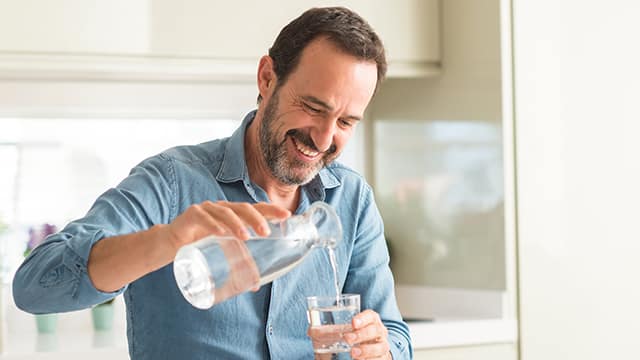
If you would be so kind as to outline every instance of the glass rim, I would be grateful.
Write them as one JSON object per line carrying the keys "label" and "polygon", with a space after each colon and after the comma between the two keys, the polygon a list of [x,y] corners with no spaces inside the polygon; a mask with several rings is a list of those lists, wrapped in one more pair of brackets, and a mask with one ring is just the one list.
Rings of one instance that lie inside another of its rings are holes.
{"label": "glass rim", "polygon": [[339,307],[346,307],[357,306],[359,309],[361,305],[361,298],[360,294],[341,294],[337,299],[336,296],[309,296],[306,301],[307,309],[312,309],[328,307],[336,306]]}
{"label": "glass rim", "polygon": [[356,297],[360,298],[360,294],[357,294],[347,293],[345,294],[341,294],[337,297],[332,295],[320,296],[310,296],[306,297],[307,301],[314,300],[333,300],[340,299],[338,300],[350,299]]}

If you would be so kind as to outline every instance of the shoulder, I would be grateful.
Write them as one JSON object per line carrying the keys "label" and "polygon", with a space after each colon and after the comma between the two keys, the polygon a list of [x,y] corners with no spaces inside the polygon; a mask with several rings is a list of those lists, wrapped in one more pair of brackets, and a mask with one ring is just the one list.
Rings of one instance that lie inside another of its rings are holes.
{"label": "shoulder", "polygon": [[215,173],[220,166],[224,155],[225,145],[228,139],[224,138],[211,141],[195,145],[183,145],[170,148],[146,159],[139,163],[132,171],[132,173],[140,171],[147,173],[154,173],[174,180],[186,176],[193,176],[196,174],[202,174],[202,176],[210,176],[211,173]]}
{"label": "shoulder", "polygon": [[160,159],[188,164],[207,164],[220,161],[224,155],[225,146],[229,138],[222,138],[195,145],[186,145],[178,146],[168,149],[157,155]]}

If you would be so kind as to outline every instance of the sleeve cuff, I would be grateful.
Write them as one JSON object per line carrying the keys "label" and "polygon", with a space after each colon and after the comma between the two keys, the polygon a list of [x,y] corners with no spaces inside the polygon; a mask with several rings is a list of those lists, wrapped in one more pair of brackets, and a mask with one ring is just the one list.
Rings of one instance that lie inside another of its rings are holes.
{"label": "sleeve cuff", "polygon": [[[73,242],[69,242],[67,250],[64,255],[63,262],[64,264],[78,280],[77,285],[73,291],[72,296],[82,307],[89,307],[109,300],[125,291],[127,287],[125,286],[118,290],[113,292],[104,292],[96,288],[89,277],[87,270],[88,257],[89,251],[86,251],[86,259],[79,255],[74,246]],[[91,242],[92,246],[98,240]],[[100,236],[97,233],[93,236]]]}
{"label": "sleeve cuff", "polygon": [[412,359],[412,350],[406,340],[400,339],[390,334],[388,341],[389,341],[391,356],[392,354],[392,359],[396,360],[405,359]]}

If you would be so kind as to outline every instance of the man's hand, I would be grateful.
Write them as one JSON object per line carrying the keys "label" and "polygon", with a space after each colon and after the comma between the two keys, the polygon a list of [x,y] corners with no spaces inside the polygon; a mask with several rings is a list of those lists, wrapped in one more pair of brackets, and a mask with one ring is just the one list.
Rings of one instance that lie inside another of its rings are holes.
{"label": "man's hand", "polygon": [[255,234],[259,236],[268,236],[270,231],[267,221],[274,219],[283,219],[290,216],[290,212],[280,206],[264,203],[255,204],[226,202],[227,201],[215,202],[206,201],[202,203],[191,206],[166,227],[167,238],[177,251],[180,246],[193,242],[210,235],[227,237],[224,239],[220,239],[218,244],[223,251],[229,265],[229,278],[222,285],[218,284],[215,289],[215,297],[216,303],[249,289],[255,291],[259,289],[260,274],[254,259],[243,240],[250,239],[248,229],[252,228]]}
{"label": "man's hand", "polygon": [[[348,324],[340,325],[327,325],[310,327],[308,331],[308,335],[311,339],[315,349],[322,344],[330,344],[338,342],[343,339],[352,346],[351,351],[351,355],[353,359],[392,359],[387,335],[388,331],[381,321],[378,313],[372,310],[366,310],[354,316],[350,327]],[[315,359],[318,360],[330,359],[332,354],[315,354]]]}
{"label": "man's hand", "polygon": [[206,201],[191,206],[181,214],[171,223],[164,228],[166,238],[176,251],[182,246],[198,240],[209,235],[222,236],[231,236],[241,240],[246,240],[250,237],[247,228],[252,228],[258,236],[269,236],[268,220],[288,218],[291,212],[281,206],[265,203],[252,204],[221,201],[217,202]]}
{"label": "man's hand", "polygon": [[388,341],[388,331],[382,322],[378,313],[368,309],[356,315],[352,320],[352,325],[353,331],[344,334],[345,340],[352,345],[351,356],[355,359],[392,359],[390,348]]}

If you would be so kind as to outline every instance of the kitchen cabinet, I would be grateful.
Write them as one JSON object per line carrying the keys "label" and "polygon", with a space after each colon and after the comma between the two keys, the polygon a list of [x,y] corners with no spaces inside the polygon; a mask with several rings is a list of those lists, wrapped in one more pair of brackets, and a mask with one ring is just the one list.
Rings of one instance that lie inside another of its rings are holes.
{"label": "kitchen cabinet", "polygon": [[418,350],[414,351],[414,360],[467,360],[471,359],[476,360],[518,360],[516,344],[492,344],[490,345],[478,345],[454,348],[446,348],[423,350]]}
{"label": "kitchen cabinet", "polygon": [[[638,285],[640,242],[638,215],[640,172],[638,136],[640,132],[638,98],[640,91],[640,47],[635,45],[640,28],[637,16],[640,11],[640,3],[624,1],[602,3],[588,2],[572,2],[515,0],[513,4],[514,67],[518,189],[521,358],[525,360],[561,360],[640,359],[638,340],[640,329],[640,289]],[[605,64],[607,71],[592,72]]]}
{"label": "kitchen cabinet", "polygon": [[253,81],[259,58],[267,52],[282,26],[310,7],[317,6],[342,5],[356,10],[378,31],[388,51],[390,77],[420,77],[438,74],[440,67],[439,0],[386,0],[300,1],[266,2],[242,0],[224,3],[199,0],[174,1],[164,0],[136,1],[117,0],[109,1],[56,0],[43,3],[35,0],[13,2],[2,0],[0,15],[0,77],[31,77],[130,78],[165,80],[204,80],[230,76]]}

